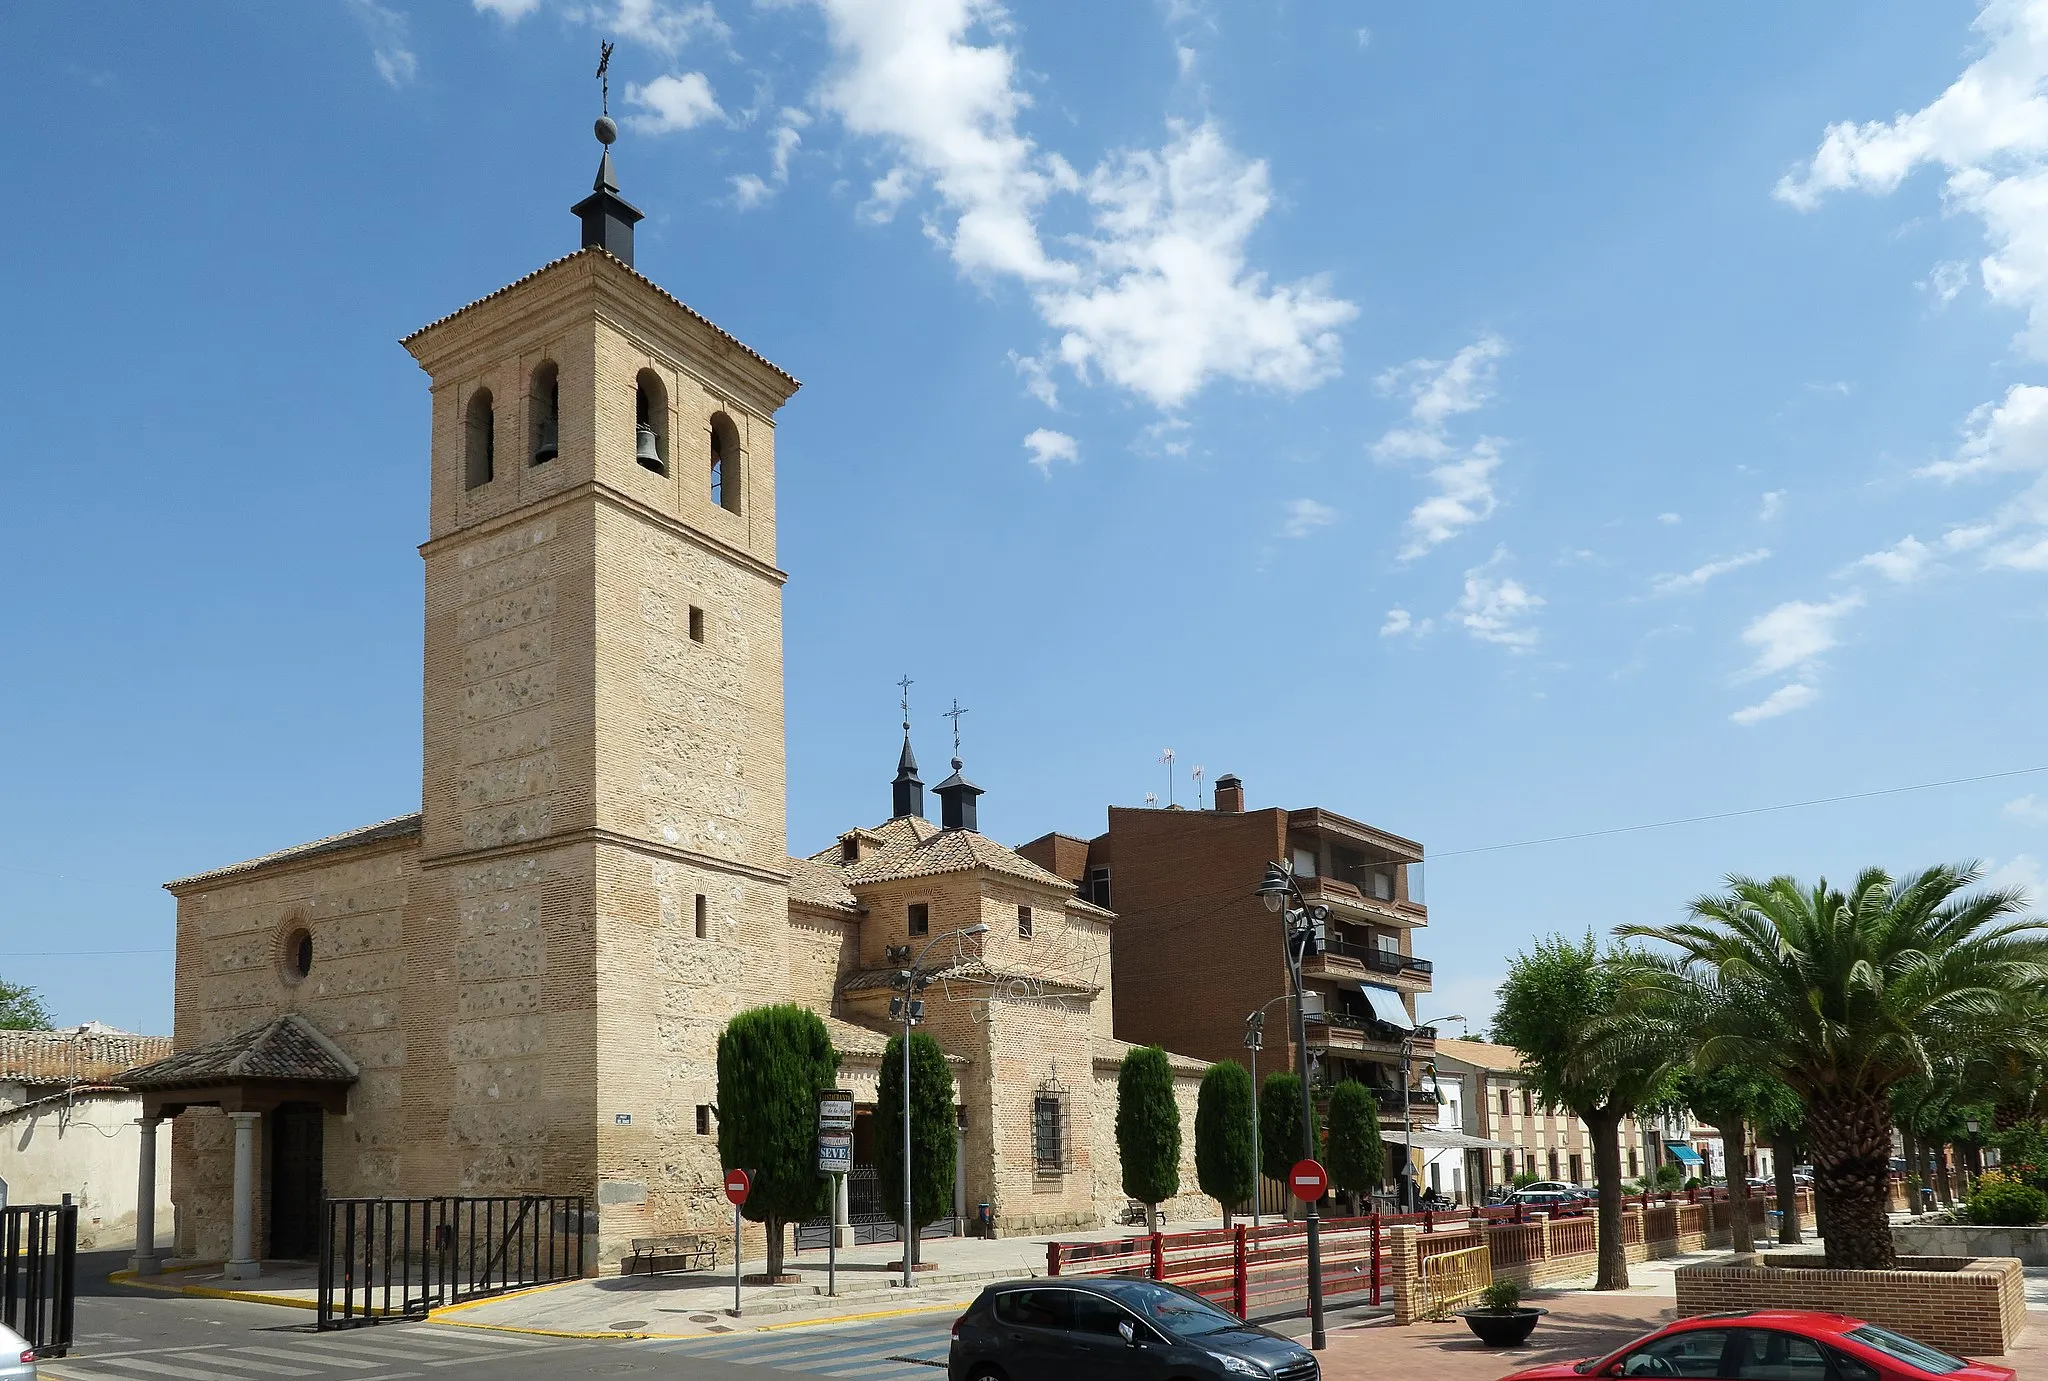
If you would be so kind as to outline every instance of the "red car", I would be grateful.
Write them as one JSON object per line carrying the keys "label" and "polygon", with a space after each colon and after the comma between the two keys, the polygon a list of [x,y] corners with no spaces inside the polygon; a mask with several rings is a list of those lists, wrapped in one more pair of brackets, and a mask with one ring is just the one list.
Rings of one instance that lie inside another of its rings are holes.
{"label": "red car", "polygon": [[1558,1363],[1517,1371],[1503,1381],[1580,1381],[1587,1377],[1705,1378],[1714,1381],[2015,1381],[2017,1373],[2009,1368],[1954,1357],[1881,1327],[1838,1314],[1783,1310],[1757,1310],[1703,1315],[1681,1319],[1604,1356],[1573,1363]]}

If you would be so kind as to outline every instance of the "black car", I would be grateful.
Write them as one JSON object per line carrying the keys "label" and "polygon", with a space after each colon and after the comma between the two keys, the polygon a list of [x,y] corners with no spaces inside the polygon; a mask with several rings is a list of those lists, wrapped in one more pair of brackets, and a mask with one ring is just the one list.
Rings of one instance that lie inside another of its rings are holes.
{"label": "black car", "polygon": [[1214,1378],[1218,1381],[1320,1381],[1315,1355],[1296,1342],[1248,1324],[1189,1291],[1145,1280],[1114,1278],[1050,1279],[1003,1282],[986,1288],[954,1325],[948,1364],[948,1381],[1177,1381],[1181,1378]]}

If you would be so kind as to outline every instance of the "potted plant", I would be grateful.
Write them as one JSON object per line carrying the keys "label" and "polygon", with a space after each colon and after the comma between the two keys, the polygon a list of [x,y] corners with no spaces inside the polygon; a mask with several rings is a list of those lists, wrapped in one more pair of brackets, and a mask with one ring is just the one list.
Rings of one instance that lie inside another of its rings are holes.
{"label": "potted plant", "polygon": [[1528,1339],[1540,1318],[1548,1312],[1543,1308],[1520,1306],[1521,1288],[1514,1280],[1502,1279],[1493,1282],[1480,1293],[1480,1308],[1459,1311],[1473,1334],[1485,1345],[1491,1347],[1509,1347],[1519,1345]]}

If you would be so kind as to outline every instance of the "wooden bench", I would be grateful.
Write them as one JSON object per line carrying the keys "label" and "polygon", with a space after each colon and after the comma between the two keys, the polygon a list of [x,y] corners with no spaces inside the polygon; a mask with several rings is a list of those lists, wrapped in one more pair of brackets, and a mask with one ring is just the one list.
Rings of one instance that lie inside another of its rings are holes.
{"label": "wooden bench", "polygon": [[714,1269],[719,1261],[715,1238],[700,1234],[674,1235],[631,1239],[631,1253],[622,1263],[622,1274],[652,1274],[670,1271],[696,1271]]}

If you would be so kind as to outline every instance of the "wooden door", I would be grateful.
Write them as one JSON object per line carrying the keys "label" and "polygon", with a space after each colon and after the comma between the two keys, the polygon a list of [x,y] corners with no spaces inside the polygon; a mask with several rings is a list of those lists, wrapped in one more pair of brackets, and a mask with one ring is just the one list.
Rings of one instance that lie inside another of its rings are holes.
{"label": "wooden door", "polygon": [[324,1113],[318,1107],[286,1104],[267,1116],[270,1125],[269,1257],[280,1259],[311,1259],[317,1255],[319,1243],[319,1216],[323,1182],[323,1141]]}

